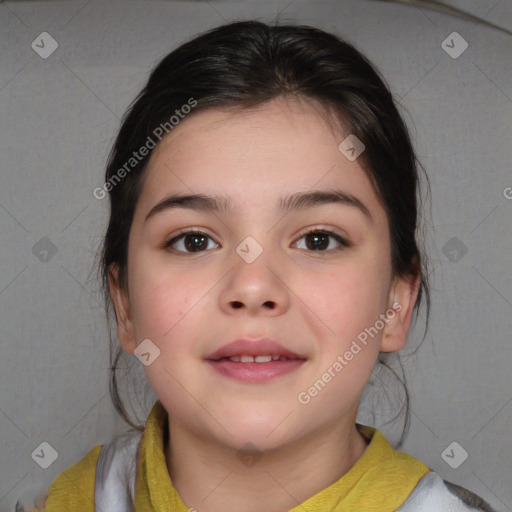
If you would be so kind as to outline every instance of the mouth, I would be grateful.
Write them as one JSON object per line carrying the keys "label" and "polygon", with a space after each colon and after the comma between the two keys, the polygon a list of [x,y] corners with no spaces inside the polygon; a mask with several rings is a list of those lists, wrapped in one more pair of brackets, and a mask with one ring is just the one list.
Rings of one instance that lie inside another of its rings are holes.
{"label": "mouth", "polygon": [[306,362],[307,358],[288,349],[273,340],[265,339],[252,340],[246,339],[239,339],[228,344],[208,355],[205,359],[208,364],[223,376],[244,382],[259,383],[275,379],[298,369]]}
{"label": "mouth", "polygon": [[250,355],[236,355],[228,357],[224,357],[219,359],[213,361],[229,361],[237,363],[267,363],[273,361],[298,360],[295,358],[291,358],[277,354],[272,355],[258,355],[254,356]]}

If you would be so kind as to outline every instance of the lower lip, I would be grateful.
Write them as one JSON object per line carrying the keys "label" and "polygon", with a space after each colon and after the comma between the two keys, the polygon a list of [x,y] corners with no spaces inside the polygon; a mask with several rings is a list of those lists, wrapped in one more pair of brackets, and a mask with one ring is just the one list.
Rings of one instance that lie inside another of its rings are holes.
{"label": "lower lip", "polygon": [[234,362],[227,360],[218,361],[208,360],[207,362],[217,371],[223,375],[239,381],[256,383],[265,382],[289,373],[299,368],[306,360],[291,360],[274,361],[262,363],[246,363]]}

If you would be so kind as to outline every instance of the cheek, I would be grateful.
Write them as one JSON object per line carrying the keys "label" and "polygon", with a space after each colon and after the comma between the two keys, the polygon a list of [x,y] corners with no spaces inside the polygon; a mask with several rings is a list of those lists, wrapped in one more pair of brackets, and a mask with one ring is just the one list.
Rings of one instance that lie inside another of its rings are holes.
{"label": "cheek", "polygon": [[305,279],[303,286],[304,294],[308,298],[303,317],[307,319],[315,336],[318,349],[318,360],[303,392],[310,402],[308,412],[312,417],[323,414],[328,410],[334,412],[349,408],[360,396],[369,379],[379,353],[380,341],[383,333],[381,329],[373,330],[380,316],[386,309],[387,280],[379,264],[360,261],[344,265],[333,272],[313,278],[316,286],[312,286],[312,281]]}
{"label": "cheek", "polygon": [[204,306],[209,302],[208,293],[215,286],[211,276],[198,266],[194,265],[183,266],[171,265],[162,258],[140,254],[133,258],[133,268],[130,285],[132,319],[134,323],[137,341],[149,338],[172,358],[174,354],[193,350],[196,345],[193,339],[196,328],[201,320],[199,316],[204,310]]}
{"label": "cheek", "polygon": [[144,272],[133,284],[132,315],[138,338],[147,337],[161,340],[171,337],[182,319],[189,311],[194,303],[194,299],[191,289],[193,287],[189,280],[184,279],[178,275],[171,276],[160,273]]}
{"label": "cheek", "polygon": [[387,292],[389,284],[388,271],[381,263],[374,258],[355,258],[327,273],[310,274],[303,282],[304,303],[314,312],[324,325],[326,335],[335,336],[342,340],[356,336],[363,329],[373,324],[386,309],[387,305]]}

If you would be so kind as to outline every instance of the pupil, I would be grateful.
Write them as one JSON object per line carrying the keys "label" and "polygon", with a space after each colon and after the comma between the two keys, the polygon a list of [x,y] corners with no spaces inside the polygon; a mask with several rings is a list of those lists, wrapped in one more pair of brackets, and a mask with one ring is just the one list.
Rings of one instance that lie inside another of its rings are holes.
{"label": "pupil", "polygon": [[316,244],[317,241],[319,241],[319,239],[323,239],[323,241],[324,243],[327,238],[325,235],[321,234],[313,234],[308,236],[312,237],[310,238],[315,240],[315,244],[314,242],[313,247],[315,249],[324,248],[325,250],[325,243],[322,244],[322,241],[321,244],[321,245]]}
{"label": "pupil", "polygon": [[[188,235],[185,240],[185,244],[188,250],[192,250],[196,251],[199,249],[203,248],[206,237],[205,237],[201,235]],[[191,239],[196,240],[201,239],[201,240],[200,244],[188,243]]]}

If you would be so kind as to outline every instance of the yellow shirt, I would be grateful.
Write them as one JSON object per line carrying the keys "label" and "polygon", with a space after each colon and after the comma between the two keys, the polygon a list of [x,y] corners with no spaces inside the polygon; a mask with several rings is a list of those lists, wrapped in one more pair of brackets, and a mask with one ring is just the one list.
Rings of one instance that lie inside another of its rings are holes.
{"label": "yellow shirt", "polygon": [[[385,437],[375,428],[358,424],[358,429],[370,442],[363,454],[353,467],[337,481],[288,512],[391,512],[399,508],[408,497],[421,478],[431,470],[427,466],[407,454],[394,450]],[[142,438],[137,469],[138,475],[135,493],[135,507],[137,512],[189,512],[189,507],[184,504],[171,481],[167,469],[164,450],[163,427],[166,416],[166,411],[158,400],[154,405],[148,418]],[[94,512],[94,487],[96,463],[102,446],[98,444],[80,461],[63,472],[55,479],[49,488],[44,512]]]}

